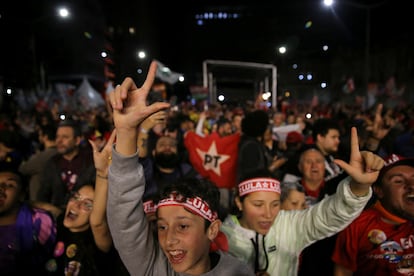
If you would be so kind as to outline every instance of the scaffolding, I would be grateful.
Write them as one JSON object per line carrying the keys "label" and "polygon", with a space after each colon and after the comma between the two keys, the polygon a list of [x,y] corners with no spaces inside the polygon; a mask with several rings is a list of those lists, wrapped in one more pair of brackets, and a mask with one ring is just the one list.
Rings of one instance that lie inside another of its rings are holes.
{"label": "scaffolding", "polygon": [[271,92],[271,105],[276,108],[277,100],[277,67],[272,64],[268,64],[249,62],[217,60],[205,60],[203,63],[203,86],[208,89],[208,97],[210,103],[217,103],[217,87],[227,82],[237,82],[242,84],[252,84],[252,100],[257,93],[258,92]]}

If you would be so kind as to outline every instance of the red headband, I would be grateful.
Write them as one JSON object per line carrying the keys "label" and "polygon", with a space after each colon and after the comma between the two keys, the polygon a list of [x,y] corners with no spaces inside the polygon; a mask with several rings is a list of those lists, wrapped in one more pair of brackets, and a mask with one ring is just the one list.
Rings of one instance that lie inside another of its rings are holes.
{"label": "red headband", "polygon": [[249,179],[240,183],[238,186],[239,190],[239,196],[243,196],[250,193],[255,192],[261,191],[281,193],[280,184],[281,183],[277,180],[272,178],[252,178],[254,179]]}
{"label": "red headband", "polygon": [[152,200],[148,200],[143,203],[144,211],[147,214],[151,214],[156,212],[156,206]]}
{"label": "red headband", "polygon": [[176,193],[171,193],[169,198],[162,199],[155,208],[158,208],[164,206],[181,206],[196,215],[198,215],[211,222],[215,221],[218,217],[217,212],[213,212],[210,208],[207,202],[206,202],[199,197],[192,198],[188,198],[183,202],[183,196]]}

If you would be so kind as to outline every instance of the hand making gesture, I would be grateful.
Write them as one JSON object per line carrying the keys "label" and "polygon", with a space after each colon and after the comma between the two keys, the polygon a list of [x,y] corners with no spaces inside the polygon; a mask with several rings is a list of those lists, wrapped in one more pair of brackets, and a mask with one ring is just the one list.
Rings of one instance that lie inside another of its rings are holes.
{"label": "hand making gesture", "polygon": [[335,163],[337,164],[349,174],[353,179],[350,186],[353,193],[357,196],[362,196],[366,195],[369,191],[370,187],[376,180],[379,174],[379,172],[384,165],[384,160],[379,156],[369,151],[364,151],[360,152],[359,147],[357,131],[355,127],[352,127],[351,132],[351,151],[349,164],[336,158]]}
{"label": "hand making gesture", "polygon": [[112,146],[115,140],[116,134],[116,129],[114,129],[111,134],[103,149],[99,151],[96,145],[93,141],[89,140],[89,142],[93,150],[93,155],[94,163],[97,174],[98,175],[105,177],[107,177],[108,173],[108,169],[110,164],[112,152]]}
{"label": "hand making gesture", "polygon": [[146,118],[157,111],[170,107],[170,103],[160,102],[156,102],[150,105],[147,105],[146,100],[154,81],[157,67],[157,63],[153,61],[150,66],[147,77],[143,85],[139,88],[137,87],[132,78],[127,77],[122,83],[121,85],[116,86],[115,90],[109,94],[111,106],[114,110],[114,125],[118,132],[119,132],[126,128],[128,129],[135,128]]}
{"label": "hand making gesture", "polygon": [[116,150],[121,154],[126,155],[130,155],[135,153],[137,149],[136,140],[137,142],[137,128],[144,119],[156,112],[169,107],[170,103],[160,102],[156,102],[150,105],[147,105],[147,98],[154,81],[157,68],[157,64],[154,60],[150,66],[145,82],[139,89],[132,79],[128,77],[109,94],[111,105],[113,109],[113,118],[115,127],[117,130],[117,140],[122,142],[116,144]]}
{"label": "hand making gesture", "polygon": [[96,144],[89,140],[93,150],[94,163],[96,170],[96,174],[95,191],[93,203],[93,208],[89,218],[90,225],[96,245],[101,251],[108,252],[112,246],[112,239],[107,222],[106,213],[106,208],[108,189],[108,169],[111,162],[112,148],[116,135],[116,130],[113,130],[110,137],[102,151],[98,151]]}

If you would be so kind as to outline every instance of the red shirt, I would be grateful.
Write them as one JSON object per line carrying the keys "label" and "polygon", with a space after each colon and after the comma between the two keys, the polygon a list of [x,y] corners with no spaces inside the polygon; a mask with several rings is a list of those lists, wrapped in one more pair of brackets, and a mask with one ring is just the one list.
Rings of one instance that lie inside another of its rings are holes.
{"label": "red shirt", "polygon": [[314,198],[318,199],[319,196],[321,191],[322,191],[325,185],[325,183],[323,180],[322,182],[317,190],[310,190],[308,185],[304,181],[302,178],[301,183],[305,190],[305,194]]}
{"label": "red shirt", "polygon": [[401,224],[392,224],[384,222],[381,218],[385,217],[389,218],[393,216],[385,210],[379,202],[371,208],[365,211],[345,229],[338,235],[332,258],[335,263],[340,264],[354,272],[354,275],[374,275],[378,276],[403,275],[414,275],[414,230],[413,223],[408,221],[403,222],[402,218],[397,218]]}

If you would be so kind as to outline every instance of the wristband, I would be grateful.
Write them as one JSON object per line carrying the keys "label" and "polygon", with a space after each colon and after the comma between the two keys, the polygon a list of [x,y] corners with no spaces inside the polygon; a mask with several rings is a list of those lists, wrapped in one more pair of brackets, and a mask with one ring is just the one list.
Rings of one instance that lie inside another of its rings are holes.
{"label": "wristband", "polygon": [[108,176],[105,176],[98,174],[95,175],[99,178],[106,179],[108,179]]}

